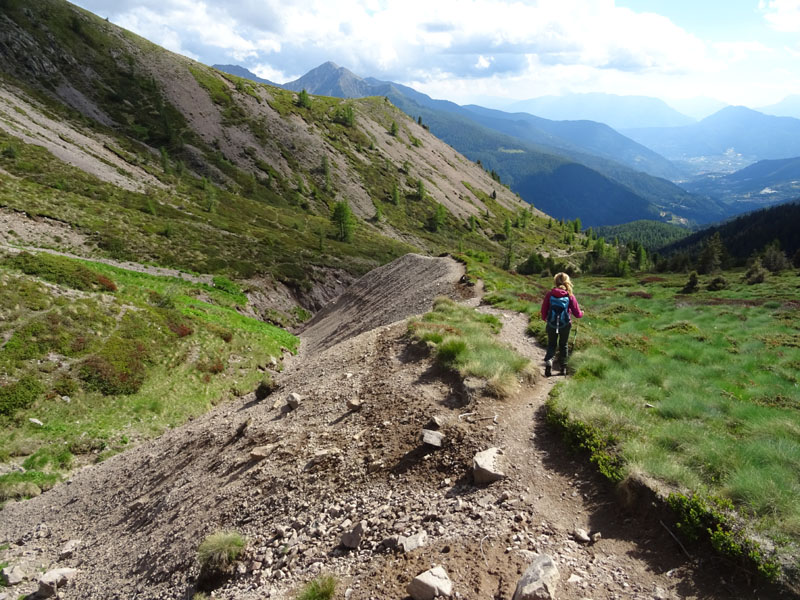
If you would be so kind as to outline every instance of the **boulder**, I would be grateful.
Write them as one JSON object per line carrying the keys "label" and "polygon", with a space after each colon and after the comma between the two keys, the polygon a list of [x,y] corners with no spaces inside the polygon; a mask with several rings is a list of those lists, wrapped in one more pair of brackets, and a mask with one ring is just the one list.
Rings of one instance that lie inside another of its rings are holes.
{"label": "boulder", "polygon": [[592,541],[588,534],[584,529],[580,528],[576,528],[573,532],[573,536],[575,540],[581,543],[587,544]]}
{"label": "boulder", "polygon": [[423,531],[411,536],[399,536],[397,539],[397,547],[405,553],[409,553],[418,548],[424,546],[427,539],[427,532]]}
{"label": "boulder", "polygon": [[499,448],[490,448],[476,454],[473,460],[473,477],[476,484],[488,484],[503,479],[505,476],[499,465],[500,461],[499,456],[501,452]]}
{"label": "boulder", "polygon": [[68,559],[72,557],[75,551],[82,542],[81,540],[77,539],[72,539],[65,543],[61,550],[60,549],[58,560],[64,560]]}
{"label": "boulder", "polygon": [[22,582],[25,578],[25,574],[19,566],[7,567],[3,568],[0,574],[5,585],[10,586],[16,585]]}
{"label": "boulder", "polygon": [[277,443],[274,443],[263,446],[259,446],[251,449],[250,453],[250,457],[255,460],[260,460],[269,457],[278,445]]}
{"label": "boulder", "polygon": [[422,429],[422,440],[424,444],[429,445],[435,447],[442,447],[445,436],[440,432],[427,429]]}
{"label": "boulder", "polygon": [[56,596],[58,591],[68,584],[71,579],[73,579],[79,570],[72,568],[60,568],[46,572],[39,580],[39,588],[38,593],[39,597],[47,597]]}
{"label": "boulder", "polygon": [[360,544],[364,534],[367,529],[367,521],[361,521],[352,529],[344,533],[341,538],[341,544],[347,548],[356,549]]}
{"label": "boulder", "polygon": [[557,568],[552,558],[547,555],[537,555],[531,564],[522,576],[517,585],[512,600],[553,600],[555,596],[555,591],[560,576]]}
{"label": "boulder", "polygon": [[288,406],[293,410],[297,409],[300,405],[303,399],[299,394],[293,392],[288,395],[287,402]]}
{"label": "boulder", "polygon": [[452,583],[443,567],[438,566],[420,574],[411,581],[406,590],[413,600],[432,600],[436,597],[450,597],[452,593]]}

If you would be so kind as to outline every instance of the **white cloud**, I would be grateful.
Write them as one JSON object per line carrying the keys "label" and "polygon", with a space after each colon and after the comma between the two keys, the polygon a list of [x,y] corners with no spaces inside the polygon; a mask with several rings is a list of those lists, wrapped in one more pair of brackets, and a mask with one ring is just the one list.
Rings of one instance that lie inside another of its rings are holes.
{"label": "white cloud", "polygon": [[[708,43],[665,17],[616,5],[613,0],[337,0],[72,0],[168,48],[210,64],[236,62],[273,81],[286,82],[329,59],[361,75],[407,83],[436,96],[464,102],[477,95],[506,95],[520,98],[567,91],[596,91],[674,95],[678,86],[696,86],[712,96],[711,86],[724,78],[744,89],[758,87],[736,76],[735,69],[765,57],[767,46],[754,42]],[[761,15],[776,27],[800,27],[800,0],[760,0]],[[789,62],[789,53],[776,48],[770,60]]]}
{"label": "white cloud", "polygon": [[476,68],[481,70],[489,68],[489,67],[493,61],[492,57],[487,58],[482,55],[480,55],[475,65]]}
{"label": "white cloud", "polygon": [[759,0],[759,9],[763,11],[764,17],[771,27],[778,31],[792,33],[796,33],[800,32],[800,0]]}

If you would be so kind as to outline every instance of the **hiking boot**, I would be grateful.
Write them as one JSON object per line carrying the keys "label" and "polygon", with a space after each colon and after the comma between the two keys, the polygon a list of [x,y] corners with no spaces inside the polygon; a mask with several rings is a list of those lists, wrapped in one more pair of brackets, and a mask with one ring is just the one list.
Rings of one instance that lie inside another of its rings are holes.
{"label": "hiking boot", "polygon": [[552,359],[545,361],[545,375],[546,377],[550,377],[552,373]]}
{"label": "hiking boot", "polygon": [[562,376],[566,376],[567,374],[567,368],[566,364],[562,364],[560,373]]}

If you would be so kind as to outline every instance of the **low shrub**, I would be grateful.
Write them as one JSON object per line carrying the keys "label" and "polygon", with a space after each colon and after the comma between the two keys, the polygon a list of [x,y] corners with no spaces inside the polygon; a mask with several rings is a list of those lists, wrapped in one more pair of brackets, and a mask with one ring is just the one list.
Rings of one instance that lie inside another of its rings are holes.
{"label": "low shrub", "polygon": [[270,395],[274,391],[275,387],[274,383],[269,376],[265,376],[256,388],[255,393],[256,400],[262,400]]}
{"label": "low shrub", "polygon": [[44,387],[40,381],[31,375],[26,375],[14,383],[8,384],[0,387],[0,415],[4,415],[11,416],[18,410],[26,408],[33,404],[44,391]]}
{"label": "low shrub", "polygon": [[728,283],[726,279],[722,276],[717,276],[710,281],[707,287],[707,291],[718,291],[722,290],[727,289]]}
{"label": "low shrub", "polygon": [[219,356],[215,357],[210,357],[205,360],[198,361],[197,368],[201,372],[209,374],[217,374],[222,373],[225,369],[225,365]]}
{"label": "low shrub", "polygon": [[755,258],[750,265],[744,276],[744,280],[748,285],[752,285],[764,282],[768,274],[768,272],[763,266],[760,258]]}
{"label": "low shrub", "polygon": [[687,282],[683,288],[682,287],[681,293],[686,294],[693,293],[698,290],[699,284],[698,275],[696,271],[692,271]]}
{"label": "low shrub", "polygon": [[100,392],[105,395],[129,395],[138,392],[145,380],[147,351],[143,343],[137,341],[124,339],[112,339],[106,346],[101,354],[91,356],[84,361],[79,368],[79,377],[86,383],[89,388]]}

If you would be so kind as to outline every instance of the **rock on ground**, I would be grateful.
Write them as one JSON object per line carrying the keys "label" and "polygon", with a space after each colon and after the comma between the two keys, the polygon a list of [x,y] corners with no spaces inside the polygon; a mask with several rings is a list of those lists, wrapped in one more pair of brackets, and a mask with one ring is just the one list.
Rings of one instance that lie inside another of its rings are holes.
{"label": "rock on ground", "polygon": [[420,574],[409,583],[407,590],[409,595],[415,600],[432,600],[436,597],[450,597],[452,593],[452,583],[446,572],[440,565]]}
{"label": "rock on ground", "polygon": [[547,555],[538,555],[527,569],[518,583],[512,600],[551,600],[555,598],[555,593],[559,577],[559,572],[552,558]]}
{"label": "rock on ground", "polygon": [[39,580],[39,587],[38,596],[45,597],[55,596],[59,590],[68,584],[70,580],[77,576],[78,570],[73,568],[60,568],[46,572]]}
{"label": "rock on ground", "polygon": [[499,461],[500,450],[497,448],[490,448],[476,454],[473,460],[473,478],[477,484],[488,484],[503,479],[505,476],[499,465]]}

